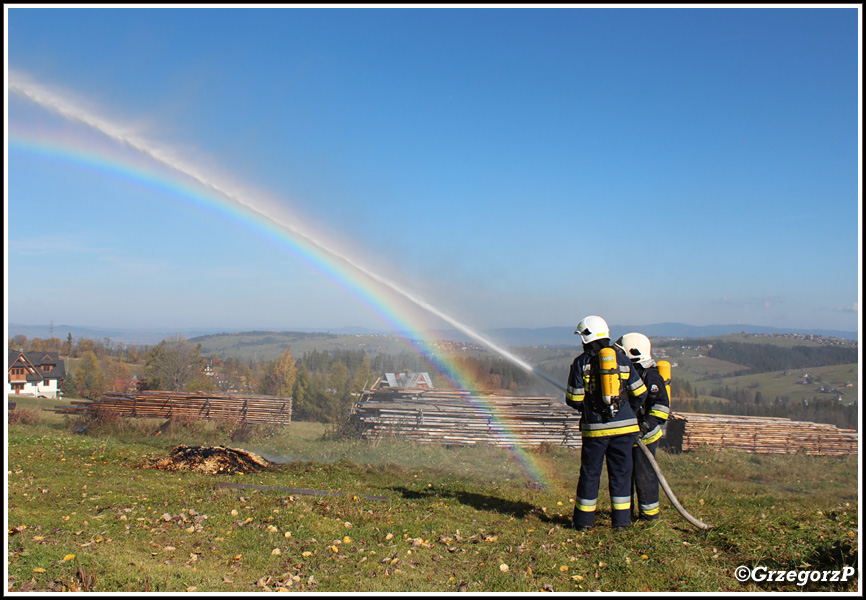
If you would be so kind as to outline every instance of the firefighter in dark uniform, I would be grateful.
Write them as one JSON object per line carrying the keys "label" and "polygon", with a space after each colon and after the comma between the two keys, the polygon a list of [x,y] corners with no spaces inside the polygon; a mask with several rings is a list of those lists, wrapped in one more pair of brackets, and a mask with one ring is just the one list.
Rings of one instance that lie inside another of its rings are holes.
{"label": "firefighter in dark uniform", "polygon": [[[670,414],[670,401],[667,387],[668,383],[660,373],[658,366],[651,356],[651,342],[645,335],[638,333],[629,333],[618,339],[615,344],[625,352],[635,366],[648,391],[646,399],[637,416],[640,429],[640,438],[654,457],[665,427]],[[638,519],[650,521],[659,518],[659,480],[648,459],[642,450],[636,444],[633,450],[633,475],[634,489],[637,496]]]}
{"label": "firefighter in dark uniform", "polygon": [[[581,464],[572,526],[577,529],[588,529],[594,525],[602,467],[606,460],[611,500],[612,526],[619,528],[631,525],[631,506],[632,448],[640,432],[636,412],[643,404],[648,391],[624,352],[612,346],[607,323],[599,316],[588,316],[578,324],[575,334],[582,335],[583,351],[571,365],[566,394],[566,403],[581,413],[580,427],[582,435]],[[603,395],[615,381],[618,393],[615,397]],[[602,361],[609,361],[603,369]],[[603,377],[612,377],[602,382]]]}

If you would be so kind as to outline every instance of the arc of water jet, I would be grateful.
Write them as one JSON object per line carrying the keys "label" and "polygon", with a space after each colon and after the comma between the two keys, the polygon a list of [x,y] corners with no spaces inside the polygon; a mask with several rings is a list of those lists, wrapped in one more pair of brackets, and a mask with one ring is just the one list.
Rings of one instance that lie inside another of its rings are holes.
{"label": "arc of water jet", "polygon": [[126,128],[89,111],[39,85],[18,77],[10,71],[9,90],[70,120],[82,123],[170,169],[192,179],[201,185],[296,237],[315,247],[319,251],[345,264],[407,300],[419,308],[435,316],[482,345],[529,373],[537,376],[563,391],[567,391],[563,385],[459,321],[412,293],[357,261],[335,250],[312,234],[267,213],[250,201],[245,199],[212,176],[204,173],[198,168],[173,156],[165,149],[131,132]]}

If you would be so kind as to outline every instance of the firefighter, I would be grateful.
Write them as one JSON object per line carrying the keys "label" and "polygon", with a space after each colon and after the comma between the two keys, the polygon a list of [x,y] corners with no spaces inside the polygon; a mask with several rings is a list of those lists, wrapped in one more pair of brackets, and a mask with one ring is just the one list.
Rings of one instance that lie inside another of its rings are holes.
{"label": "firefighter", "polygon": [[584,351],[572,362],[566,392],[566,403],[581,413],[580,427],[582,434],[581,462],[572,527],[579,529],[590,529],[594,524],[602,467],[606,460],[611,502],[612,526],[623,529],[631,524],[631,502],[632,450],[640,431],[635,411],[643,405],[647,393],[645,385],[624,353],[611,344],[609,329],[605,320],[598,316],[588,316],[578,324],[575,334],[581,335]]}
{"label": "firefighter", "polygon": [[[670,376],[668,371],[666,376],[660,373],[658,364],[651,357],[651,342],[645,335],[638,333],[628,333],[618,339],[615,343],[630,358],[648,391],[646,398],[637,416],[640,429],[640,438],[654,457],[660,441],[663,436],[665,426],[670,414],[669,382],[665,378]],[[641,449],[635,445],[633,449],[633,483],[637,497],[638,519],[649,521],[659,519],[659,483],[658,478],[648,459]]]}

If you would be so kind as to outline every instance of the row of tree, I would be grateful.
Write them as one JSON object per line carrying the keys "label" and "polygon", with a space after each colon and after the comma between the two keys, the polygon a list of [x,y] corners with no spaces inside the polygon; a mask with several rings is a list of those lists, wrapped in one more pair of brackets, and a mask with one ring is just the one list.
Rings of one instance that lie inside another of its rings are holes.
{"label": "row of tree", "polygon": [[[225,391],[292,397],[294,418],[330,423],[343,421],[362,390],[369,389],[378,378],[389,372],[424,371],[429,373],[435,387],[447,388],[456,386],[450,374],[442,372],[428,356],[405,352],[398,355],[376,355],[372,358],[362,350],[311,351],[296,359],[288,348],[274,360],[245,363],[235,359],[201,356],[201,346],[178,336],[161,342],[141,354],[136,381],[139,389],[152,389],[182,391]],[[130,365],[116,357],[86,349],[75,363],[63,385],[64,396],[94,399],[115,390],[116,383],[130,382]],[[484,390],[509,390],[516,393],[531,377],[505,360],[486,358],[462,358],[455,361],[456,370],[480,384]]]}
{"label": "row of tree", "polygon": [[80,338],[74,339],[70,332],[64,341],[57,337],[45,338],[30,338],[20,334],[8,339],[7,344],[8,348],[21,351],[44,352],[55,352],[68,358],[77,359],[83,357],[85,353],[91,352],[99,359],[110,357],[120,362],[133,363],[139,362],[141,355],[150,350],[150,345],[133,345],[118,341],[113,341],[107,337],[100,340],[96,340],[89,338]]}

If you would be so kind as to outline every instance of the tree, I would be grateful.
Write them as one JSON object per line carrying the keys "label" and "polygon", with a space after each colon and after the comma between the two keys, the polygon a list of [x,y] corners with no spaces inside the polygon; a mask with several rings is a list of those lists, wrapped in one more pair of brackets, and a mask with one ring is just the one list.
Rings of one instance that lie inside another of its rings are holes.
{"label": "tree", "polygon": [[279,396],[291,396],[297,375],[298,370],[290,350],[287,348],[277,359],[269,363],[266,367],[264,376],[259,387],[260,393]]}
{"label": "tree", "polygon": [[103,361],[105,365],[104,370],[109,386],[115,391],[125,391],[121,390],[115,389],[115,383],[118,381],[125,381],[130,379],[130,370],[128,366],[118,361],[107,358]]}
{"label": "tree", "polygon": [[312,414],[308,406],[309,391],[311,384],[309,372],[302,365],[298,370],[292,393],[292,401],[293,413],[301,420],[306,419],[311,420]]}
{"label": "tree", "polygon": [[146,355],[144,372],[149,385],[153,389],[161,389],[175,391],[183,391],[189,382],[203,373],[203,360],[200,354],[201,345],[194,346],[187,340],[181,336],[174,336],[168,340],[163,340]]}
{"label": "tree", "polygon": [[355,372],[352,386],[354,390],[359,391],[365,389],[373,383],[375,378],[372,369],[368,356],[364,353],[360,364]]}
{"label": "tree", "polygon": [[72,378],[78,396],[90,399],[96,399],[107,391],[108,386],[105,374],[99,364],[96,354],[92,351],[87,351],[82,356]]}

